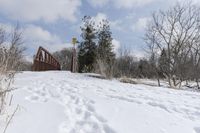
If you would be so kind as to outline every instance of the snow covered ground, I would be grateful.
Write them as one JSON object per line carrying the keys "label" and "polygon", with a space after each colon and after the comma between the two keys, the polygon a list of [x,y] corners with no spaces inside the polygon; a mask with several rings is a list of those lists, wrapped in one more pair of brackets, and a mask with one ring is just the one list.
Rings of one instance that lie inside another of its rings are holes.
{"label": "snow covered ground", "polygon": [[200,93],[196,92],[187,91],[141,85],[124,84],[115,80],[111,81],[89,77],[84,74],[74,74],[65,71],[61,72],[52,71],[50,72],[25,72],[18,74],[14,86],[18,89],[12,93],[14,94],[12,105],[13,107],[19,104],[20,108],[8,128],[7,133],[200,133]]}

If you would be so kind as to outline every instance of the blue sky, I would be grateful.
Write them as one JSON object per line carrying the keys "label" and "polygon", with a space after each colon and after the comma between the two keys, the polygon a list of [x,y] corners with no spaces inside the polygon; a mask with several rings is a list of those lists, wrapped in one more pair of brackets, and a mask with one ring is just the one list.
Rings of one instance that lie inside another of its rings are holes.
{"label": "blue sky", "polygon": [[[110,22],[111,28],[113,35],[113,43],[115,47],[115,52],[121,48],[125,47],[129,49],[133,55],[141,57],[145,55],[144,51],[145,45],[144,41],[141,39],[144,35],[144,31],[146,24],[150,21],[152,13],[161,9],[164,10],[168,8],[177,2],[174,0],[0,0],[0,25],[9,29],[11,29],[18,22],[22,28],[24,36],[25,45],[27,49],[26,54],[27,57],[30,61],[33,54],[37,51],[38,46],[42,46],[52,52],[67,47],[71,46],[70,42],[72,37],[76,37],[81,41],[80,34],[80,30],[81,20],[84,15],[89,15],[93,17],[96,21],[107,18]],[[194,0],[194,2],[200,3],[199,0]],[[185,0],[178,0],[183,1]]]}

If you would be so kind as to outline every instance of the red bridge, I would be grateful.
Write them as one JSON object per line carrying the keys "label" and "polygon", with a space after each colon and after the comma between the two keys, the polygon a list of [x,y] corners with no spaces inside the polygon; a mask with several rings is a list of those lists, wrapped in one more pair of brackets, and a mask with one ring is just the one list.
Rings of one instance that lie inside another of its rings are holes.
{"label": "red bridge", "polygon": [[60,64],[48,51],[41,47],[39,47],[38,51],[34,59],[33,70],[34,71],[40,71],[55,70],[60,70],[61,68],[60,69]]}

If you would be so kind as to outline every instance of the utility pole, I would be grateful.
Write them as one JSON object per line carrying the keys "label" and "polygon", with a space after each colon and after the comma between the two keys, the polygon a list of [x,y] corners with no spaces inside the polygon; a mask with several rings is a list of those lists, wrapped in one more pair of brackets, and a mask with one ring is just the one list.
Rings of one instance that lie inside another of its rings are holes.
{"label": "utility pole", "polygon": [[72,54],[71,67],[71,72],[75,73],[76,71],[76,63],[77,65],[76,60],[76,47],[75,46],[77,42],[78,42],[76,38],[72,38],[73,49]]}

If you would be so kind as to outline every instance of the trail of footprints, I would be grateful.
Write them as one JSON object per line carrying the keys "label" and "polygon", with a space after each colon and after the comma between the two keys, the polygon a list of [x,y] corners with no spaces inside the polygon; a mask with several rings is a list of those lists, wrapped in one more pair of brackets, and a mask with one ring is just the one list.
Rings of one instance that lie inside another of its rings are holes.
{"label": "trail of footprints", "polygon": [[79,93],[79,89],[72,83],[71,85],[67,84],[57,84],[49,85],[44,83],[38,82],[36,82],[34,88],[36,88],[37,89],[29,88],[27,89],[33,94],[25,99],[27,99],[33,102],[47,102],[50,98],[54,99],[65,107],[65,112],[66,116],[65,117],[66,121],[65,121],[60,125],[59,129],[59,133],[115,133],[115,132],[112,128],[108,126],[105,119],[96,113],[96,111],[94,107],[95,102],[86,98],[81,97]]}
{"label": "trail of footprints", "polygon": [[95,109],[93,105],[95,102],[91,100],[86,99],[79,96],[78,88],[74,87],[73,83],[72,85],[73,87],[66,89],[65,88],[65,93],[66,93],[70,100],[66,105],[66,113],[68,117],[68,119],[71,123],[71,125],[67,122],[64,123],[61,129],[63,129],[68,132],[71,133],[112,133],[116,133],[106,124],[106,120],[102,117],[97,114]]}
{"label": "trail of footprints", "polygon": [[[35,84],[36,91],[32,88],[28,88],[29,91],[33,92],[33,95],[27,98],[32,101],[39,101],[46,102],[50,98],[56,99],[57,101],[65,107],[66,121],[61,124],[60,129],[60,133],[115,133],[115,131],[107,125],[107,121],[96,113],[94,106],[95,102],[81,96],[80,91],[76,84],[72,81],[67,83],[63,81],[59,83],[44,84],[45,83],[37,82]],[[95,88],[97,89],[92,89],[99,94],[106,95],[104,96],[113,99],[117,99],[122,101],[134,103],[139,104],[146,104],[149,106],[156,107],[164,110],[170,113],[176,113],[179,115],[184,115],[184,117],[188,117],[193,120],[193,119],[197,119],[197,115],[199,116],[200,112],[197,105],[190,105],[190,103],[179,105],[172,99],[168,99],[167,101],[163,101],[156,97],[151,97],[150,94],[155,95],[153,90],[152,92],[150,89],[148,95],[142,92],[143,90],[138,89],[134,90],[134,94],[128,94],[124,92],[120,93],[115,92],[111,87],[107,89],[102,89],[102,87],[97,85],[88,86],[83,83],[78,87],[88,89]],[[190,106],[190,110],[183,110],[187,107],[184,106]],[[166,92],[166,96],[174,95],[172,94],[167,94],[169,92]]]}

